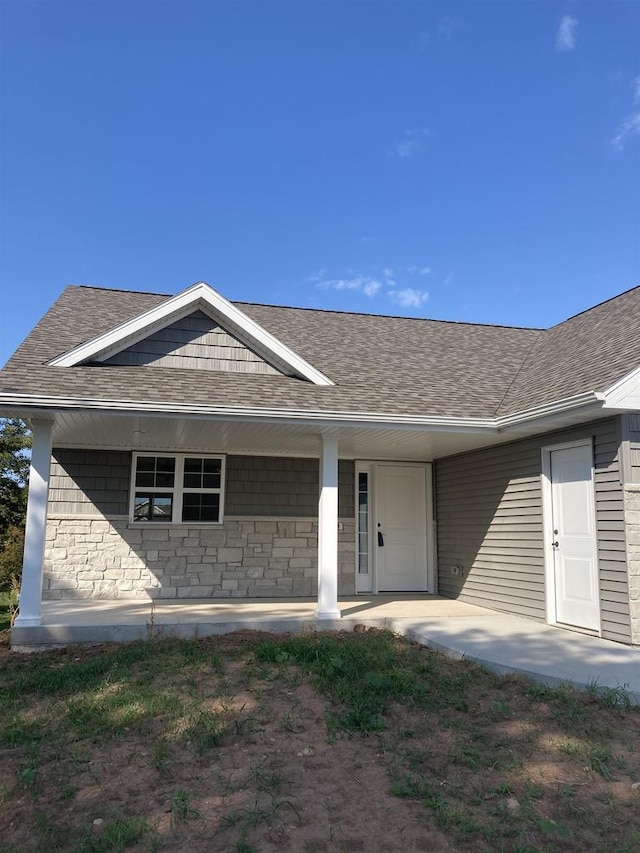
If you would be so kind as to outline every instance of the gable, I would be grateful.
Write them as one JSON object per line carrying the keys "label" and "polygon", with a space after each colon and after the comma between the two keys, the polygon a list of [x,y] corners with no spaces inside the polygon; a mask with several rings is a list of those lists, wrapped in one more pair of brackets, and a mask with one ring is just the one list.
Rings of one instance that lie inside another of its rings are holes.
{"label": "gable", "polygon": [[[103,363],[126,350],[130,350],[156,333],[197,312],[201,312],[213,319],[234,339],[266,364],[274,368],[276,373],[306,380],[315,385],[332,386],[333,381],[216,291],[204,282],[199,282],[174,296],[169,298],[144,312],[52,359],[48,364],[53,367],[71,367],[98,362]],[[129,353],[128,358],[143,357]],[[229,361],[239,362],[237,355]]]}
{"label": "gable", "polygon": [[283,375],[256,353],[224,329],[221,325],[201,311],[195,311],[104,360],[102,364],[126,366],[140,365],[272,375]]}

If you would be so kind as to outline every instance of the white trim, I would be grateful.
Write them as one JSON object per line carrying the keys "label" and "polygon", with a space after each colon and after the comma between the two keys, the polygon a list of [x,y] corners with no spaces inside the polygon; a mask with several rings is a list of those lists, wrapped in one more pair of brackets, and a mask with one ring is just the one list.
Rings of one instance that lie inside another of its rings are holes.
{"label": "white trim", "polygon": [[605,393],[605,406],[608,408],[614,408],[640,410],[640,366],[612,385]]}
{"label": "white trim", "polygon": [[595,392],[589,392],[503,417],[470,418],[441,416],[405,415],[382,413],[326,410],[276,409],[255,407],[190,405],[152,401],[131,401],[21,394],[0,392],[0,405],[44,410],[53,409],[78,409],[92,411],[142,413],[149,415],[167,415],[232,420],[261,420],[267,422],[292,422],[312,425],[341,426],[361,426],[375,428],[392,425],[396,428],[423,428],[433,431],[444,431],[501,434],[521,424],[591,405],[594,406],[594,416],[602,411],[603,395]]}
{"label": "white trim", "polygon": [[[584,446],[591,448],[591,481],[593,494],[591,504],[591,509],[594,515],[594,532],[597,567],[597,520],[595,516],[595,476],[593,438],[585,438],[541,447],[541,457],[542,467],[541,474],[544,550],[546,617],[549,624],[558,626],[557,615],[555,565],[554,551],[552,543],[554,539],[553,528],[553,508],[551,462],[551,453],[555,451]],[[598,585],[598,610],[601,615],[601,592]],[[601,635],[601,622],[597,633]]]}
{"label": "white trim", "polygon": [[205,282],[199,282],[156,306],[50,361],[49,365],[53,367],[72,367],[90,359],[101,361],[142,340],[150,334],[199,309],[213,315],[216,320],[223,319],[221,324],[268,361],[317,385],[334,385],[331,380],[262,327]]}
{"label": "white trim", "polygon": [[[186,527],[196,526],[211,527],[222,526],[224,522],[224,511],[226,471],[226,455],[197,452],[185,452],[143,451],[137,450],[132,452],[131,469],[129,485],[129,513],[126,517],[131,529],[181,526]],[[136,487],[135,483],[137,460],[141,457],[157,457],[164,456],[175,459],[174,487]],[[184,462],[186,457],[204,459],[217,459],[221,460],[220,489],[185,489],[183,484]],[[154,522],[136,521],[134,517],[134,504],[136,491],[163,493],[172,492],[172,521]],[[205,522],[201,521],[182,521],[182,513],[183,497],[185,492],[220,494],[219,515],[218,521]]]}
{"label": "white trim", "polygon": [[328,432],[320,434],[320,450],[319,471],[320,491],[318,509],[318,590],[316,619],[341,619],[341,614],[338,604],[338,439],[336,433]]}
{"label": "white trim", "polygon": [[41,625],[41,605],[43,572],[52,446],[52,429],[53,425],[51,421],[34,421],[27,506],[22,580],[19,601],[19,612],[15,623],[16,627],[36,627]]}

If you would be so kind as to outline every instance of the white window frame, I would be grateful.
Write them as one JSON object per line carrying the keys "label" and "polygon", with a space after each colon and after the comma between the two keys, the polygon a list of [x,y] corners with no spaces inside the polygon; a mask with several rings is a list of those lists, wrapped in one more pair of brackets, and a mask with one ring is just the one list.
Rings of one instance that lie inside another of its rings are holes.
{"label": "white window frame", "polygon": [[[136,451],[132,453],[132,465],[130,478],[129,523],[138,526],[154,527],[168,526],[222,526],[224,519],[224,509],[226,474],[226,456],[222,454],[215,454],[194,452],[178,453],[159,450],[155,451]],[[135,483],[138,458],[154,458],[156,457],[175,458],[174,487],[136,487]],[[163,494],[172,493],[173,499],[171,521],[153,522],[136,520],[134,516],[135,495],[136,491]],[[220,484],[220,489],[200,488],[184,488],[184,467],[185,459],[216,459],[221,461]],[[218,521],[182,521],[183,497],[185,493],[212,494],[219,494],[220,498]]]}

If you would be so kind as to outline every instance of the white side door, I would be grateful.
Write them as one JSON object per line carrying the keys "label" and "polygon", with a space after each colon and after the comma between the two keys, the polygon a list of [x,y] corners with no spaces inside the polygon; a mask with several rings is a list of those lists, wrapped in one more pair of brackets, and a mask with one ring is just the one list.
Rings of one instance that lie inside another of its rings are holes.
{"label": "white side door", "polygon": [[549,468],[551,487],[552,558],[553,563],[556,622],[598,631],[600,627],[599,592],[593,473],[593,452],[591,443],[549,450]]}
{"label": "white side door", "polygon": [[375,528],[373,532],[373,540],[376,557],[377,588],[379,592],[404,591],[428,591],[426,469],[424,465],[405,465],[377,464],[375,477],[376,507]]}

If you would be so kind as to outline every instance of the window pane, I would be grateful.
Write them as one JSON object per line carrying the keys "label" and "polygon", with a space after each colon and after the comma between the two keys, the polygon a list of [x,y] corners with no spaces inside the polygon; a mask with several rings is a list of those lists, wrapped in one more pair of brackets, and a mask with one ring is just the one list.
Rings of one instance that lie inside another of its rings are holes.
{"label": "window pane", "polygon": [[197,494],[191,493],[184,495],[183,502],[183,521],[200,521],[217,522],[219,519],[219,494]]}
{"label": "window pane", "polygon": [[184,478],[184,488],[201,488],[201,473],[185,473]]}
{"label": "window pane", "polygon": [[[204,488],[220,488],[220,473],[210,474],[205,473],[203,476],[203,482],[202,484]],[[187,485],[185,481],[185,486]]]}
{"label": "window pane", "polygon": [[153,495],[153,515],[151,520],[156,521],[171,521],[172,517],[172,508],[173,500],[171,496]]}
{"label": "window pane", "polygon": [[204,465],[203,469],[205,473],[210,474],[219,474],[221,471],[221,459],[204,459],[203,461]]}
{"label": "window pane", "polygon": [[137,471],[154,471],[155,467],[155,457],[138,457],[137,462]]}
{"label": "window pane", "polygon": [[135,485],[141,487],[154,487],[154,476],[153,472],[148,473],[144,472],[140,473],[139,471],[136,476]]}
{"label": "window pane", "polygon": [[167,488],[173,487],[174,483],[174,474],[172,473],[159,472],[156,474],[155,483],[156,487]]}
{"label": "window pane", "polygon": [[159,521],[170,522],[172,519],[172,512],[173,498],[171,494],[140,493],[136,493],[134,499],[134,519],[140,521]]}
{"label": "window pane", "polygon": [[184,468],[185,472],[200,472],[202,468],[202,460],[195,458],[185,458],[184,463]]}
{"label": "window pane", "polygon": [[367,485],[368,475],[365,471],[365,473],[360,473],[358,478],[359,482],[359,490],[363,491],[367,491]]}
{"label": "window pane", "polygon": [[157,461],[156,470],[164,472],[175,472],[175,458],[171,457],[157,457]]}

